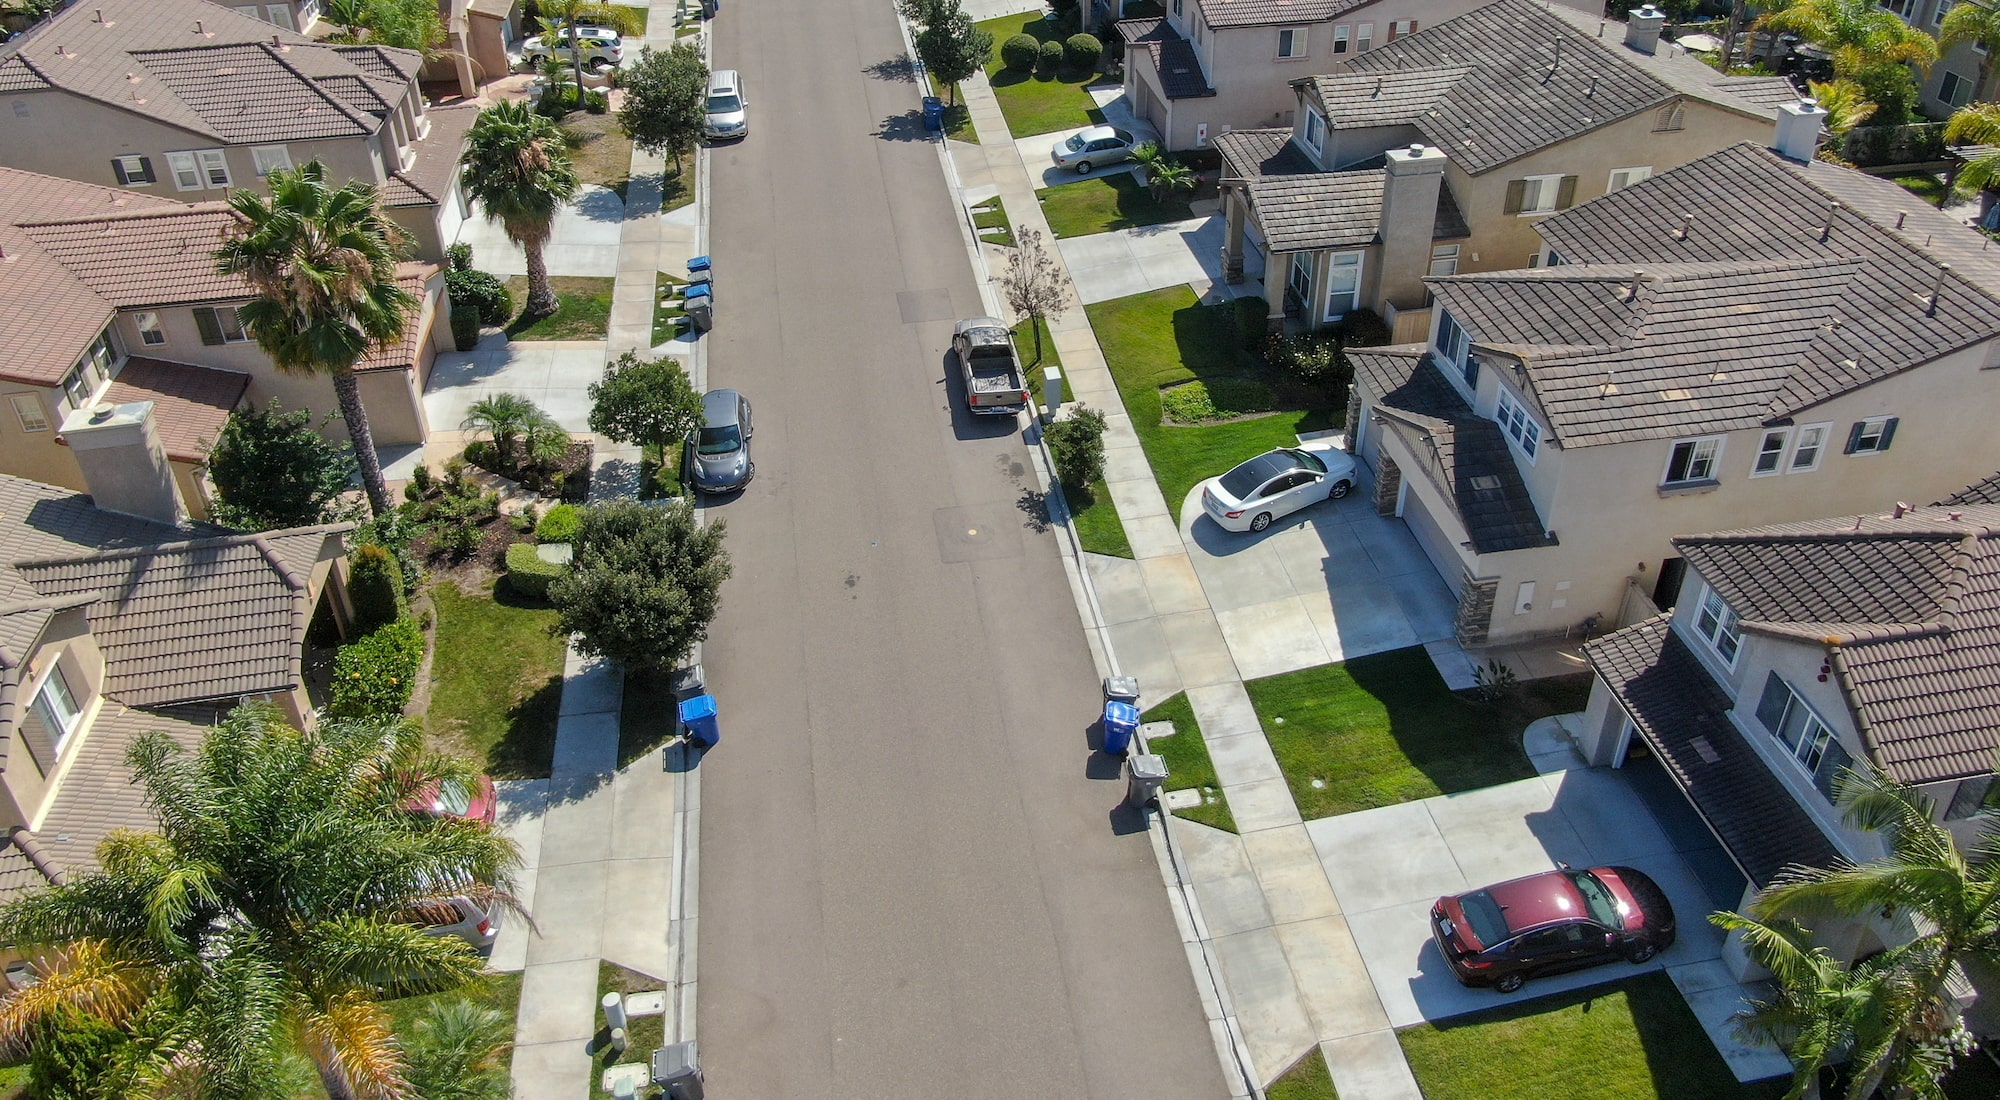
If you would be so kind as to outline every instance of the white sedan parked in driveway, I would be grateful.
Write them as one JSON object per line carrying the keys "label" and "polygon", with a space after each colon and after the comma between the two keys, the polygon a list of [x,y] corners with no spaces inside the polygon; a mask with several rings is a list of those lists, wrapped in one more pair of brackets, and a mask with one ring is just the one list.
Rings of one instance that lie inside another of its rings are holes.
{"label": "white sedan parked in driveway", "polygon": [[1293,448],[1279,448],[1245,461],[1223,475],[1204,482],[1201,487],[1203,511],[1224,529],[1238,532],[1264,530],[1274,521],[1324,499],[1339,499],[1349,494],[1355,483],[1355,460],[1332,444],[1316,442]]}

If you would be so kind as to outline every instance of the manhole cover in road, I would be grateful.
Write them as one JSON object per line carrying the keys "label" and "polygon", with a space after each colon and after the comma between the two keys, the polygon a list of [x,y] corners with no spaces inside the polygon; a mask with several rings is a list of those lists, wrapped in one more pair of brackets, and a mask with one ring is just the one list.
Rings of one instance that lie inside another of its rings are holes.
{"label": "manhole cover in road", "polygon": [[914,323],[954,319],[949,293],[945,288],[904,291],[896,295],[903,323]]}
{"label": "manhole cover in road", "polygon": [[950,508],[934,511],[933,519],[943,562],[952,563],[1017,557],[1021,552],[1017,520],[1011,521],[998,510],[975,508]]}

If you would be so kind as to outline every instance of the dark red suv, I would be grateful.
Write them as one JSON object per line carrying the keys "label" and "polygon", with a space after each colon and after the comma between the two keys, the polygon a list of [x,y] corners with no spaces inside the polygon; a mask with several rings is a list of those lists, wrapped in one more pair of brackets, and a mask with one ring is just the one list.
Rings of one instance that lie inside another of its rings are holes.
{"label": "dark red suv", "polygon": [[1630,867],[1601,867],[1580,871],[1564,865],[1557,870],[1508,881],[1464,894],[1441,898],[1431,911],[1432,934],[1458,981],[1469,986],[1490,986],[1505,994],[1519,989],[1528,978],[1592,966],[1620,958],[1643,964],[1675,942],[1675,919],[1667,896],[1650,877]]}

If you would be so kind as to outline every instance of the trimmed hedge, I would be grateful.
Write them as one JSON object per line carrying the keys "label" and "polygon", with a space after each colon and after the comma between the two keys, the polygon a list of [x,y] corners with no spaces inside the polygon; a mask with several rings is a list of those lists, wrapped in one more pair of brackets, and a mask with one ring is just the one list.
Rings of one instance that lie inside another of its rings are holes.
{"label": "trimmed hedge", "polygon": [[1054,71],[1062,67],[1064,59],[1064,47],[1060,41],[1051,40],[1043,43],[1038,47],[1038,59],[1041,69],[1049,71]]}
{"label": "trimmed hedge", "polygon": [[348,591],[354,608],[357,628],[365,633],[398,620],[403,613],[402,569],[393,552],[384,546],[372,543],[360,543],[350,553]]}
{"label": "trimmed hedge", "polygon": [[1071,36],[1065,41],[1064,48],[1066,62],[1071,68],[1079,70],[1094,70],[1103,56],[1103,44],[1092,35],[1080,33]]}
{"label": "trimmed hedge", "polygon": [[565,572],[567,566],[542,560],[539,556],[535,544],[515,543],[509,547],[506,556],[507,582],[511,590],[528,599],[546,600],[550,583]]}
{"label": "trimmed hedge", "polygon": [[1001,47],[1001,55],[1005,68],[1022,73],[1031,70],[1036,66],[1040,48],[1039,42],[1033,35],[1023,33],[1012,36],[1004,41]]}
{"label": "trimmed hedge", "polygon": [[331,699],[327,708],[327,717],[352,719],[399,718],[408,703],[424,653],[425,642],[422,630],[415,620],[405,616],[340,649],[335,660]]}
{"label": "trimmed hedge", "polygon": [[581,513],[575,505],[564,503],[553,506],[540,520],[535,529],[535,535],[538,542],[547,543],[565,543],[574,541],[581,528]]}

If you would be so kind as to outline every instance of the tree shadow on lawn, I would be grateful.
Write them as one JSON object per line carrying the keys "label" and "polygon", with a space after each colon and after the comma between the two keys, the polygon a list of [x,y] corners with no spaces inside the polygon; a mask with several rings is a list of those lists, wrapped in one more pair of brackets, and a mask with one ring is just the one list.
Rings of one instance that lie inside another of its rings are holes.
{"label": "tree shadow on lawn", "polygon": [[557,674],[507,709],[508,733],[488,750],[485,767],[489,774],[502,777],[525,776],[548,776],[552,769],[558,717],[564,680]]}

